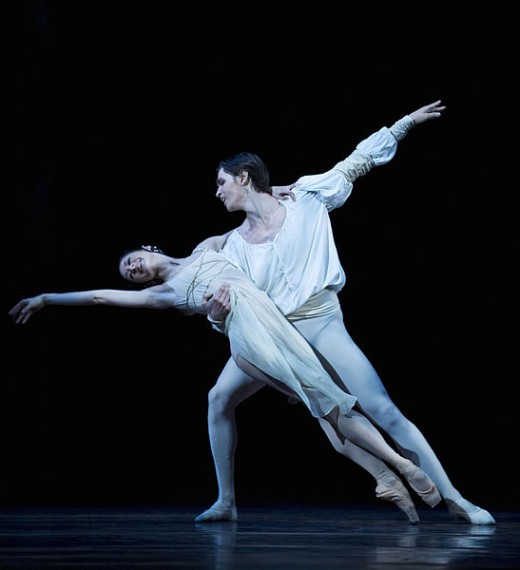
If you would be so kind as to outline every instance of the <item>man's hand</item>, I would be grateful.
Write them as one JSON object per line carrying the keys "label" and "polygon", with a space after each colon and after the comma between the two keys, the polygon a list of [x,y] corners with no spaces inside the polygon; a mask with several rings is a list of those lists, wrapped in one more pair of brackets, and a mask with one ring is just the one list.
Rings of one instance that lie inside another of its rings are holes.
{"label": "man's hand", "polygon": [[434,119],[439,118],[446,107],[443,105],[441,105],[441,100],[438,100],[430,104],[422,107],[413,112],[409,115],[413,120],[415,125],[418,125],[424,122]]}
{"label": "man's hand", "polygon": [[223,323],[231,309],[230,284],[225,284],[220,286],[218,290],[213,294],[208,294],[204,296],[203,301],[204,307],[205,305],[207,315],[210,321],[214,323]]}
{"label": "man's hand", "polygon": [[272,186],[272,194],[276,199],[281,200],[285,200],[289,198],[296,202],[296,198],[294,194],[292,189],[295,187],[295,183],[283,186]]}

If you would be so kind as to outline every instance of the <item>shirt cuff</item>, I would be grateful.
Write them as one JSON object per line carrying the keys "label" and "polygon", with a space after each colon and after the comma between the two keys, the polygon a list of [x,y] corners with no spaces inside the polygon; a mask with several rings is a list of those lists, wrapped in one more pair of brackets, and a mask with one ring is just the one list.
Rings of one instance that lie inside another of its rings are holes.
{"label": "shirt cuff", "polygon": [[409,131],[415,124],[413,120],[409,115],[405,115],[404,117],[397,121],[390,127],[390,131],[397,141],[401,141],[405,137]]}

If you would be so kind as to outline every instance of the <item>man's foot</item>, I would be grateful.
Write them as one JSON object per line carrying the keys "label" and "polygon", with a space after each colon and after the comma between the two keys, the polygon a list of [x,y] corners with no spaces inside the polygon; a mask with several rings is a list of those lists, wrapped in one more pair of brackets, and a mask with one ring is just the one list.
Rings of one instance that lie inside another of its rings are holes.
{"label": "man's foot", "polygon": [[461,518],[474,525],[494,525],[496,522],[492,515],[487,511],[475,505],[463,498],[461,498],[456,501],[449,499],[444,499],[452,516],[456,518]]}
{"label": "man's foot", "polygon": [[378,483],[376,489],[376,497],[384,501],[390,502],[396,505],[407,517],[410,523],[415,524],[420,520],[414,504],[407,489],[399,478],[394,473],[390,472],[380,479],[378,479]]}
{"label": "man's foot", "polygon": [[214,505],[194,518],[195,522],[232,522],[238,520],[237,510],[236,506],[225,506],[217,501]]}

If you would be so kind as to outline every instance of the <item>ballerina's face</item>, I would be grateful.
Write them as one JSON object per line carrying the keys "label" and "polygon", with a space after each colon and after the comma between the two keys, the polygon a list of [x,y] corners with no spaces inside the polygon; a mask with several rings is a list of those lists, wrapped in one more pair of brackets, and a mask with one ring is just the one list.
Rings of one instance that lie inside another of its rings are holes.
{"label": "ballerina's face", "polygon": [[156,254],[154,253],[143,250],[136,250],[123,256],[119,264],[119,271],[122,277],[127,280],[134,283],[145,283],[154,279],[155,275],[155,266],[154,261]]}

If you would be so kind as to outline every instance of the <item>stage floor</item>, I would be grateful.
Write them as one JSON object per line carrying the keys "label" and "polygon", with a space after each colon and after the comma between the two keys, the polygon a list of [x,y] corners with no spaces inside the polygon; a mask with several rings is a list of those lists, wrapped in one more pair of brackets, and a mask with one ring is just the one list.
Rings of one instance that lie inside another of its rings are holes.
{"label": "stage floor", "polygon": [[480,570],[520,569],[520,511],[493,511],[497,525],[481,527],[453,520],[444,508],[418,510],[422,522],[411,526],[399,511],[389,504],[375,507],[305,506],[241,507],[237,523],[194,523],[193,519],[204,508],[180,507],[70,507],[0,508],[0,569],[97,569],[112,570],[172,568],[186,570],[281,570],[285,569],[418,570],[437,568]]}

